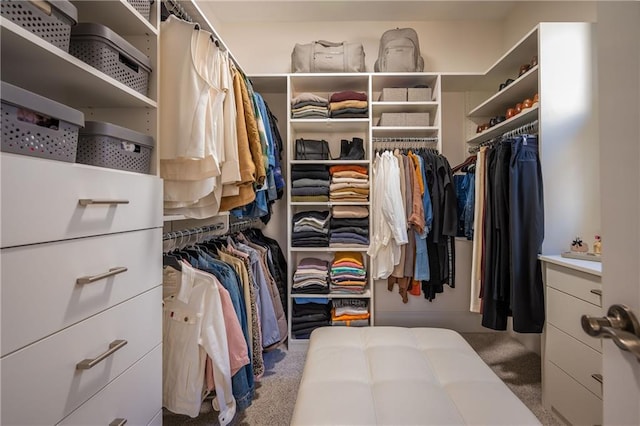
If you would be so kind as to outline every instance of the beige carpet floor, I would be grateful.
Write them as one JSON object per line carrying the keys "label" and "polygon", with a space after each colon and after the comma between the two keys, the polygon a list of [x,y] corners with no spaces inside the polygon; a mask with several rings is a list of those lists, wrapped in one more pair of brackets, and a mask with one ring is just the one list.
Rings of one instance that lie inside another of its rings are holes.
{"label": "beige carpet floor", "polygon": [[[541,361],[539,356],[526,348],[519,342],[506,333],[462,333],[463,336],[490,367],[531,410],[545,426],[560,426],[559,422],[541,406]],[[288,350],[284,347],[265,354],[266,371],[262,379],[257,384],[255,397],[251,406],[243,412],[236,415],[231,424],[235,426],[287,426],[291,418],[306,354],[303,350],[296,349]],[[212,408],[210,401],[205,401],[197,418],[173,414],[165,409],[163,419],[164,426],[193,425],[201,426],[210,425],[218,425],[217,414]]]}

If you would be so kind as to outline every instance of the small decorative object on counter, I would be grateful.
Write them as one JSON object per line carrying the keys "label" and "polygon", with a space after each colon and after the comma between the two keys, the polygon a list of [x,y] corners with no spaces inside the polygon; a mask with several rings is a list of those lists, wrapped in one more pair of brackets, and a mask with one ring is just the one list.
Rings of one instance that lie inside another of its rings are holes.
{"label": "small decorative object on counter", "polygon": [[593,244],[593,254],[597,255],[601,255],[602,247],[601,239],[600,235],[595,235],[595,241]]}
{"label": "small decorative object on counter", "polygon": [[573,252],[586,253],[588,252],[588,244],[582,241],[581,237],[576,237],[571,244],[570,250]]}

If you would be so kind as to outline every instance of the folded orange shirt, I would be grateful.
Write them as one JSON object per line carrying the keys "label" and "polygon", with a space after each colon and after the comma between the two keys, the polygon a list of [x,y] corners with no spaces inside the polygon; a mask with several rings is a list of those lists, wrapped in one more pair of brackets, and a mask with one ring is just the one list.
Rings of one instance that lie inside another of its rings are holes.
{"label": "folded orange shirt", "polygon": [[356,263],[363,266],[363,260],[362,253],[358,252],[348,251],[343,251],[339,252],[335,252],[333,263],[344,261],[345,262],[351,262]]}
{"label": "folded orange shirt", "polygon": [[354,315],[347,315],[335,316],[335,313],[333,309],[332,311],[332,320],[337,321],[354,320],[358,320],[367,319],[370,317],[370,313],[366,313]]}
{"label": "folded orange shirt", "polygon": [[353,171],[364,174],[368,175],[368,168],[364,166],[358,165],[334,165],[336,166],[331,166],[329,170],[331,175],[335,172],[346,171]]}

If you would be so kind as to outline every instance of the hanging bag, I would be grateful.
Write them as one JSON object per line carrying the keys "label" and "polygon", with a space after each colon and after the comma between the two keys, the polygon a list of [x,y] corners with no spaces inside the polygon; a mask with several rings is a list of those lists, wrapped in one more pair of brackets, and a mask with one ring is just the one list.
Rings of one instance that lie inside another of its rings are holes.
{"label": "hanging bag", "polygon": [[322,40],[306,44],[296,44],[292,53],[292,72],[313,73],[354,72],[364,72],[365,68],[364,58],[365,54],[362,44],[357,43],[339,42],[333,42]]}
{"label": "hanging bag", "polygon": [[373,68],[375,72],[422,72],[424,69],[424,61],[421,55],[417,32],[412,28],[396,28],[384,32],[380,40],[378,57]]}

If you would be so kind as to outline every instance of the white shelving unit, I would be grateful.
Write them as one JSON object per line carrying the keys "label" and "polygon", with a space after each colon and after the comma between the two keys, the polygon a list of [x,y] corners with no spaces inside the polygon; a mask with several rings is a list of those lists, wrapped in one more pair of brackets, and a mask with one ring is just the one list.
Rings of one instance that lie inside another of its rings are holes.
{"label": "white shelving unit", "polygon": [[[2,262],[2,348],[0,363],[2,371],[2,410],[0,424],[108,424],[118,420],[138,424],[148,424],[161,413],[162,363],[161,276],[162,184],[157,175],[157,154],[153,153],[150,175],[2,152],[0,159],[2,163],[1,220],[3,229],[0,254]],[[157,138],[157,69],[159,1],[151,5],[151,18],[147,20],[125,0],[72,2],[77,9],[79,22],[95,22],[108,26],[149,57],[152,65],[148,96],[143,95],[28,31],[4,16],[0,17],[1,75],[3,81],[82,111],[86,121],[107,121]],[[33,399],[33,390],[24,384],[38,382],[42,388],[55,389],[35,409],[25,410]],[[79,199],[114,200],[111,204],[82,206]],[[96,359],[95,367],[81,369],[82,359]],[[35,258],[40,267],[32,268]]]}
{"label": "white shelving unit", "polygon": [[[402,74],[382,73],[372,73],[371,77],[372,119],[371,138],[426,138],[433,139],[429,142],[428,147],[441,149],[441,78],[439,74],[431,73],[406,73]],[[388,88],[411,88],[428,86],[431,90],[431,99],[419,101],[380,101],[383,89]],[[422,126],[380,126],[379,122],[383,113],[429,113],[429,121]]]}
{"label": "white shelving unit", "polygon": [[[367,118],[291,119],[291,107],[290,102],[287,109],[288,138],[287,167],[289,177],[293,166],[305,164],[320,164],[329,167],[337,165],[356,165],[363,166],[370,170],[372,150],[370,140],[371,106]],[[289,312],[292,312],[295,298],[327,298],[331,299],[346,298],[352,299],[357,298],[369,300],[369,310],[373,309],[373,296],[371,280],[369,278],[365,292],[358,294],[333,293],[329,294],[299,294],[291,293],[291,280],[298,264],[305,257],[315,257],[324,259],[331,263],[336,252],[349,251],[362,253],[365,265],[368,271],[369,263],[366,254],[368,246],[336,247],[291,247],[292,219],[297,212],[314,210],[321,211],[330,211],[333,206],[345,205],[370,206],[368,202],[289,202],[287,206],[288,227],[287,236],[288,246]],[[367,93],[370,103],[369,76],[363,73],[355,74],[292,74],[287,76],[288,100],[303,92],[311,92],[327,98],[334,92],[349,90]],[[295,140],[300,138],[326,140],[329,144],[332,160],[295,160]],[[365,159],[361,160],[339,160],[341,139],[350,140],[356,136],[364,140]],[[296,339],[291,330],[291,313],[289,319],[289,340],[292,344],[308,342],[306,339]],[[290,195],[291,182],[287,179],[287,190]],[[369,323],[374,325],[374,318],[372,314]]]}
{"label": "white shelving unit", "polygon": [[[476,145],[501,135],[520,126],[538,119],[539,104],[528,108],[517,114],[480,133],[475,133],[478,126],[489,122],[492,117],[505,116],[508,108],[514,108],[517,103],[521,103],[526,99],[533,99],[535,94],[539,94],[540,65],[537,64],[518,77],[520,66],[531,63],[533,58],[538,56],[538,26],[528,33],[512,48],[507,52],[475,82],[472,90],[483,90],[487,87],[492,88],[491,95],[472,108],[467,114],[469,134],[467,136],[467,144]],[[499,86],[510,79],[514,81],[500,91]]]}
{"label": "white shelving unit", "polygon": [[[401,140],[411,138],[428,139],[428,142],[414,142],[413,147],[441,148],[441,75],[436,73],[406,73],[402,74],[386,73],[289,74],[282,77],[287,79],[287,99],[291,99],[301,92],[311,92],[327,98],[334,92],[351,90],[368,93],[369,107],[369,117],[360,119],[288,119],[288,177],[293,166],[300,164],[322,164],[327,166],[349,164],[365,166],[370,170],[377,143],[371,142],[376,138],[385,138]],[[371,206],[371,201],[363,202],[293,202],[289,201],[287,205],[288,229],[287,233],[289,268],[289,312],[292,312],[293,301],[297,298],[364,298],[369,300],[370,324],[375,325],[374,282],[370,277],[367,290],[362,294],[291,294],[291,279],[300,260],[306,257],[317,257],[331,260],[336,252],[351,251],[362,253],[368,270],[371,262],[366,253],[369,247],[355,246],[350,248],[322,247],[291,247],[291,231],[293,215],[301,211],[310,210],[330,210],[334,206],[344,205],[361,206]],[[339,157],[341,139],[349,139],[360,136],[365,142],[365,159],[353,161],[347,160],[326,160],[312,161],[295,159],[295,140],[299,138],[323,139],[328,141],[333,159]],[[408,88],[426,86],[432,89],[432,98],[422,101],[409,101],[397,102],[379,101],[383,88],[403,87]],[[429,121],[425,126],[397,127],[380,127],[376,125],[382,114],[387,113],[429,113]],[[307,340],[296,340],[291,332],[291,319],[289,317],[290,343],[303,343]],[[287,108],[287,114],[291,118],[291,104]],[[288,194],[292,185],[288,180]],[[388,148],[390,143],[380,145]],[[376,212],[370,212],[370,217]]]}

